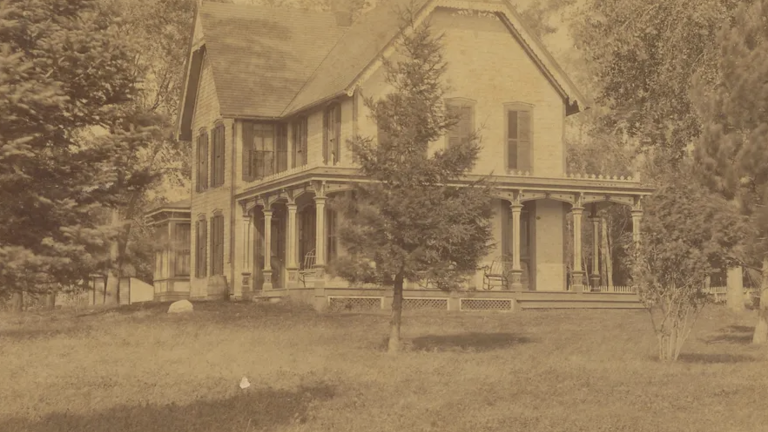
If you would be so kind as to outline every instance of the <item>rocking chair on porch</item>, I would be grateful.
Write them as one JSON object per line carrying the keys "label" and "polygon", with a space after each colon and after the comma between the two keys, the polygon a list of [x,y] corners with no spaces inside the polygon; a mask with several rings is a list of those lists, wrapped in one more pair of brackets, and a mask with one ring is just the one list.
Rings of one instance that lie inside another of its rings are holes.
{"label": "rocking chair on porch", "polygon": [[495,286],[499,286],[505,290],[508,286],[508,280],[505,261],[501,260],[494,260],[490,266],[483,267],[483,290],[492,290]]}
{"label": "rocking chair on porch", "polygon": [[315,266],[316,258],[314,249],[307,253],[304,259],[304,263],[302,268],[298,272],[298,279],[306,289],[306,280],[307,276],[314,277],[318,275],[318,270]]}

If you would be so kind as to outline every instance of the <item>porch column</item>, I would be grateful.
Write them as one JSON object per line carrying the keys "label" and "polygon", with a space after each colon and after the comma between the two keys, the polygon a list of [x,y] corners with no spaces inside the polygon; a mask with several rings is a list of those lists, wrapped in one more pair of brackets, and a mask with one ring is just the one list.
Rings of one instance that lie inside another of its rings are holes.
{"label": "porch column", "polygon": [[590,277],[592,289],[599,292],[600,286],[600,276],[599,257],[600,253],[599,249],[600,231],[600,225],[601,219],[598,217],[596,209],[592,211],[591,219],[593,227],[593,246],[592,269],[591,275]]}
{"label": "porch column", "polygon": [[316,239],[315,262],[315,267],[319,269],[317,280],[323,280],[322,276],[325,265],[325,216],[325,207],[326,197],[322,196],[315,196],[316,214]]}
{"label": "porch column", "polygon": [[633,225],[633,241],[635,245],[639,244],[640,240],[640,228],[643,211],[635,207],[631,212],[632,219]]}
{"label": "porch column", "polygon": [[251,253],[253,246],[253,242],[251,230],[252,220],[252,213],[250,212],[244,214],[242,221],[243,235],[242,264],[242,268],[241,272],[242,280],[240,292],[235,292],[235,297],[242,297],[250,293],[250,284],[252,272],[252,262]]}
{"label": "porch column", "polygon": [[287,203],[288,216],[286,234],[287,271],[288,273],[288,288],[295,288],[297,280],[298,261],[297,256],[298,251],[297,242],[297,226],[296,221],[297,205],[294,203]]}
{"label": "porch column", "polygon": [[573,242],[573,272],[572,276],[573,292],[583,292],[583,282],[584,272],[582,269],[582,243],[581,245],[582,227],[581,225],[583,212],[583,207],[572,207],[574,237]]}
{"label": "porch column", "polygon": [[510,288],[513,290],[522,290],[522,271],[520,261],[521,252],[520,251],[520,218],[523,205],[519,203],[512,203],[510,204],[513,226],[513,259],[511,275],[511,281]]}
{"label": "porch column", "polygon": [[264,252],[264,267],[262,270],[263,278],[264,276],[263,290],[271,290],[273,287],[272,283],[271,250],[271,229],[272,209],[265,210],[263,211],[264,215]]}

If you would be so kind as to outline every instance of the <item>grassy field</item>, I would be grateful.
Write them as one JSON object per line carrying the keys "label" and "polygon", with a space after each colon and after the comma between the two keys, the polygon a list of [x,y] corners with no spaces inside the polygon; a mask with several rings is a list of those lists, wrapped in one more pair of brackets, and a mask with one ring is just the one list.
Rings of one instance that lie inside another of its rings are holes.
{"label": "grassy field", "polygon": [[[530,311],[514,314],[409,313],[403,321],[407,352],[394,358],[384,353],[388,316],[377,314],[319,314],[297,306],[224,303],[197,303],[194,314],[165,315],[166,304],[107,311],[74,312],[58,311],[40,315],[0,316],[0,431],[144,432],[159,431],[540,431],[680,431],[759,432],[768,430],[768,357],[765,349],[750,346],[754,311],[737,317],[720,307],[708,306],[677,365],[661,365],[653,358],[654,340],[644,311]],[[253,386],[244,393],[236,384],[246,375]]]}

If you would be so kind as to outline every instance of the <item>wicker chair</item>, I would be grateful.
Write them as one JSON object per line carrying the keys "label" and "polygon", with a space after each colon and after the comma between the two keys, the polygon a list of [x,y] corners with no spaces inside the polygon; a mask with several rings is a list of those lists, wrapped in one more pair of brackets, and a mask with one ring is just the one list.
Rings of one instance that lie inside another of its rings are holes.
{"label": "wicker chair", "polygon": [[306,289],[306,281],[307,277],[314,277],[318,275],[319,271],[315,266],[316,260],[315,250],[313,249],[305,255],[303,267],[298,271],[298,279]]}
{"label": "wicker chair", "polygon": [[507,266],[504,260],[498,259],[492,261],[491,265],[483,267],[483,290],[492,290],[495,286],[499,286],[503,289],[508,288]]}

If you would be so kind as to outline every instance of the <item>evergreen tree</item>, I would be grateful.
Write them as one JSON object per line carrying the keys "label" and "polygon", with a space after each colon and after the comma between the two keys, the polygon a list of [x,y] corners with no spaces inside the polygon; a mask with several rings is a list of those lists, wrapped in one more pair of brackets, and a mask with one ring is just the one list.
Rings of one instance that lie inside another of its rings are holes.
{"label": "evergreen tree", "polygon": [[442,101],[445,89],[440,79],[448,66],[443,60],[441,36],[433,36],[429,24],[415,25],[412,12],[403,12],[403,36],[399,44],[400,62],[385,61],[386,81],[394,90],[380,100],[365,100],[379,129],[378,142],[369,137],[357,136],[348,143],[360,167],[360,174],[373,182],[356,184],[351,198],[339,200],[333,206],[343,214],[345,222],[338,234],[348,253],[337,260],[333,271],[354,283],[372,283],[393,288],[392,314],[389,342],[389,352],[399,351],[404,281],[428,280],[444,290],[459,288],[468,276],[475,273],[479,259],[487,253],[491,239],[491,198],[489,186],[482,180],[462,187],[456,184],[473,166],[480,150],[477,133],[467,140],[429,154],[430,143],[434,143],[459,121],[458,116],[448,112]]}
{"label": "evergreen tree", "polygon": [[701,79],[697,84],[696,98],[704,127],[701,139],[697,143],[695,155],[700,164],[704,179],[713,191],[718,192],[750,219],[751,235],[744,237],[746,248],[740,256],[748,266],[761,267],[763,276],[759,318],[753,338],[754,343],[765,343],[768,339],[768,207],[768,116],[768,85],[765,79],[768,69],[768,2],[761,0],[741,6],[733,24],[723,29],[718,38],[721,57],[719,63],[719,78],[712,92]]}
{"label": "evergreen tree", "polygon": [[106,250],[115,233],[104,227],[103,209],[123,205],[125,193],[144,188],[151,180],[151,173],[134,166],[135,157],[157,131],[157,117],[138,108],[133,103],[138,93],[137,83],[143,72],[136,62],[135,41],[127,36],[116,9],[92,0],[6,0],[0,8],[0,203],[0,290],[13,292],[19,309],[21,292],[39,293],[55,287],[68,287],[85,284],[90,273],[104,267]]}

